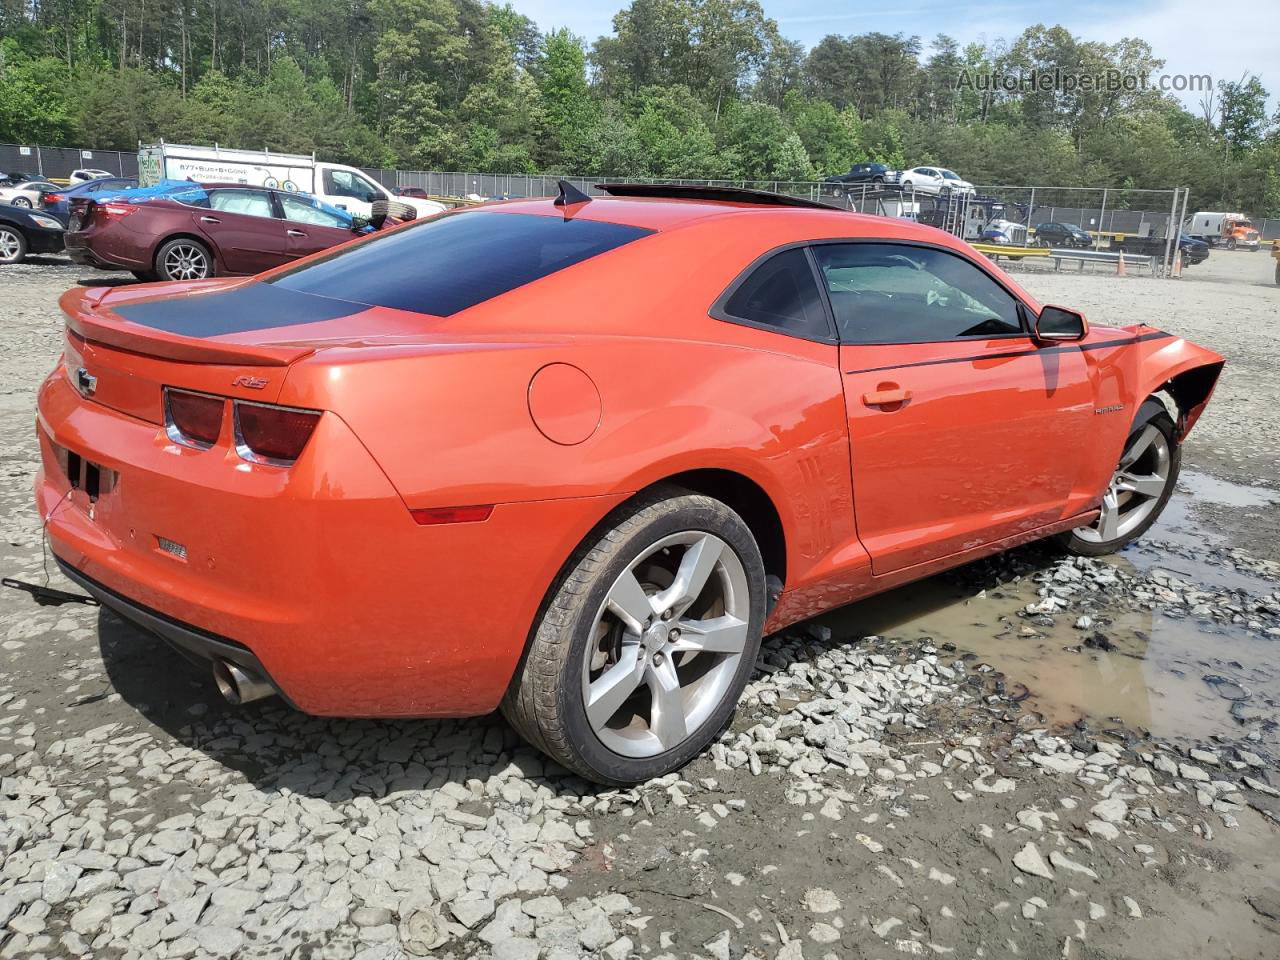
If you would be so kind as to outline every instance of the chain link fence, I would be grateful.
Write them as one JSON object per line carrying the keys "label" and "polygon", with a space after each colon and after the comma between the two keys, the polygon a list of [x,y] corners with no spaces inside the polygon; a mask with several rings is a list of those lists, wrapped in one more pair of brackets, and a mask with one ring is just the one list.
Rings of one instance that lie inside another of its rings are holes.
{"label": "chain link fence", "polygon": [[[725,186],[763,190],[825,202],[868,213],[917,216],[938,205],[922,195],[910,199],[876,189],[876,184],[846,185],[812,181],[671,179],[504,174],[362,168],[369,176],[390,189],[415,186],[434,196],[491,198],[553,196],[558,192],[557,181],[563,178],[586,193],[599,194],[594,185],[604,182],[659,182],[695,186]],[[993,215],[1030,229],[1047,222],[1074,224],[1096,235],[1169,236],[1171,222],[1181,222],[1183,209],[1174,210],[1174,190],[977,185],[976,194],[988,199],[980,209],[968,211],[971,220],[990,219]],[[138,176],[137,152],[8,144],[0,144],[0,172],[25,172],[65,180],[75,168],[100,168],[121,176]],[[1280,218],[1252,220],[1264,241],[1280,240]],[[957,225],[956,232],[966,235],[975,229],[967,225]]]}

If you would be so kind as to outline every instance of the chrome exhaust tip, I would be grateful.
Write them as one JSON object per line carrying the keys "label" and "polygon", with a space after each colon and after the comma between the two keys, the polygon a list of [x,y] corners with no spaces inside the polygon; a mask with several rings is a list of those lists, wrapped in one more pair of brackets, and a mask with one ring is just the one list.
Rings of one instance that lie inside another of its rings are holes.
{"label": "chrome exhaust tip", "polygon": [[275,695],[276,691],[270,684],[255,674],[230,661],[224,660],[215,660],[212,667],[213,677],[219,691],[226,701],[234,705],[240,705]]}

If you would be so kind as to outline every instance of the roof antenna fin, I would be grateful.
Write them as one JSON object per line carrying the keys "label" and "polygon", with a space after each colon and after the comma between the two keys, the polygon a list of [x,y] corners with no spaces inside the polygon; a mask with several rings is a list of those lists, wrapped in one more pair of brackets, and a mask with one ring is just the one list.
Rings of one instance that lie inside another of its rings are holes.
{"label": "roof antenna fin", "polygon": [[569,213],[568,208],[581,204],[591,202],[591,197],[566,180],[562,179],[558,181],[559,194],[554,201],[554,206],[566,208],[565,214],[567,219]]}

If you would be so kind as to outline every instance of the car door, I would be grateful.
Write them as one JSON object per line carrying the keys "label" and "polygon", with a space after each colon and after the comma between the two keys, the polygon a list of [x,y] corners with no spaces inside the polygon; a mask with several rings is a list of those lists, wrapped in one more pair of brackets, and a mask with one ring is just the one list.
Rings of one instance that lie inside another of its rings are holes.
{"label": "car door", "polygon": [[990,273],[962,255],[929,245],[871,242],[815,244],[813,253],[837,323],[850,441],[856,524],[877,576],[999,541],[1061,519],[1075,484],[1077,465],[1085,461],[1093,412],[1092,389],[1082,353],[1076,344],[1038,345],[1028,333],[1029,309]]}
{"label": "car door", "polygon": [[355,235],[350,228],[349,221],[332,212],[323,209],[308,199],[283,193],[276,194],[286,226],[286,235],[288,239],[288,259],[295,259],[312,254],[352,239]]}
{"label": "car door", "polygon": [[194,215],[197,227],[210,239],[220,254],[225,272],[236,274],[254,274],[286,262],[289,258],[288,250],[287,223],[276,217],[269,190],[250,188],[216,188],[208,191],[208,208]]}

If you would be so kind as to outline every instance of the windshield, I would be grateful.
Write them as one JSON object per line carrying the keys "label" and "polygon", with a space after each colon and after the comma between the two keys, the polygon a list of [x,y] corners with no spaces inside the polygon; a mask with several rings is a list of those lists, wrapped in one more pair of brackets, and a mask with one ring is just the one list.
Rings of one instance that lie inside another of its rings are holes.
{"label": "windshield", "polygon": [[960,179],[957,174],[949,170],[944,169],[940,171],[940,172],[943,177],[947,179],[958,180]]}

